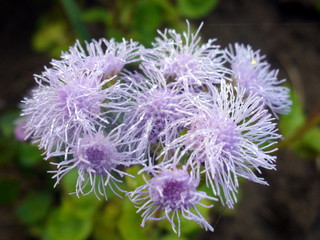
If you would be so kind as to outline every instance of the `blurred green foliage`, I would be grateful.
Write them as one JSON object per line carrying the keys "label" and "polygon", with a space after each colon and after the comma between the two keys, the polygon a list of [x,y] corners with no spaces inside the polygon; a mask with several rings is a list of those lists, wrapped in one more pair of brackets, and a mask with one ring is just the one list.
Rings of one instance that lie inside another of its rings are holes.
{"label": "blurred green foliage", "polygon": [[320,152],[320,129],[319,125],[320,121],[320,105],[316,111],[308,117],[305,115],[301,101],[297,93],[291,88],[291,99],[293,103],[292,105],[290,114],[282,116],[280,120],[279,125],[281,132],[285,140],[280,143],[278,147],[282,148],[286,147],[292,149],[297,154],[302,157],[309,158],[315,158]]}
{"label": "blurred green foliage", "polygon": [[148,47],[157,35],[157,29],[165,27],[170,27],[179,30],[186,28],[185,19],[198,19],[204,17],[214,9],[218,5],[218,0],[177,0],[173,1],[169,0],[121,0],[115,1],[101,0],[93,4],[88,1],[60,0],[57,6],[53,6],[51,11],[46,12],[40,17],[38,29],[34,35],[32,43],[35,50],[47,53],[54,57],[58,57],[61,51],[66,49],[73,44],[76,38],[83,40],[89,40],[92,35],[100,37],[113,38],[119,41],[124,37],[136,40]]}

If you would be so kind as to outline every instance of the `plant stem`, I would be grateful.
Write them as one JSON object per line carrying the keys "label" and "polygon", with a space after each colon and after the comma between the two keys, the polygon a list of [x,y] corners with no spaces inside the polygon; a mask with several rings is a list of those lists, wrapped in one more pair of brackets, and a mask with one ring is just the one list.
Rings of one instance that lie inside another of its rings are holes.
{"label": "plant stem", "polygon": [[310,114],[310,115],[298,130],[288,138],[281,142],[276,145],[276,146],[279,150],[284,148],[288,146],[291,143],[302,137],[307,131],[319,123],[320,123],[320,104],[312,114]]}

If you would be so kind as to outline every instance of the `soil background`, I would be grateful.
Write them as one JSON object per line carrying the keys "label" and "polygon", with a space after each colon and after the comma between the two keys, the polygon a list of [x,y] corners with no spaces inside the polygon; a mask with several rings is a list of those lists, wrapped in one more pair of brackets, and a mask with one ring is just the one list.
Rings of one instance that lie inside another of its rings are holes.
{"label": "soil background", "polygon": [[[319,76],[320,60],[320,12],[316,10],[316,1],[306,0],[221,0],[216,9],[201,21],[205,22],[202,32],[203,38],[217,38],[217,43],[224,47],[231,43],[237,42],[252,45],[254,49],[261,49],[261,53],[266,55],[273,68],[279,68],[281,78],[286,78],[298,92],[303,102],[306,114],[311,114],[320,105],[320,80]],[[270,186],[263,186],[247,182],[242,185],[242,198],[237,205],[235,214],[230,214],[223,212],[213,212],[212,221],[215,228],[215,233],[205,233],[197,239],[240,240],[320,240],[320,156],[315,159],[301,159],[289,150],[285,150],[279,153],[277,164],[277,171],[267,171],[263,173]],[[0,113],[17,106],[21,98],[34,83],[32,75],[41,72],[43,68],[51,60],[48,56],[36,53],[32,50],[30,40],[36,26],[36,21],[42,10],[49,6],[50,1],[1,1],[0,6],[0,37],[0,79],[1,83],[0,92]],[[28,239],[26,229],[18,223],[11,208],[0,209],[0,239]]]}

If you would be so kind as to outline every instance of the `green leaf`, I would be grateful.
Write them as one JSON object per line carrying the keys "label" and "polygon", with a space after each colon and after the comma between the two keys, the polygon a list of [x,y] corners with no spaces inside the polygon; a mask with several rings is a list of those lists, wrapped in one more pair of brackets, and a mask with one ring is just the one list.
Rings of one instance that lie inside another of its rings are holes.
{"label": "green leaf", "polygon": [[126,188],[129,191],[131,191],[135,189],[139,186],[144,184],[145,182],[142,176],[142,174],[138,174],[138,173],[140,170],[142,168],[137,165],[130,167],[126,169],[126,172],[131,175],[135,177],[133,178],[129,176],[125,176]]}
{"label": "green leaf", "polygon": [[76,186],[78,175],[77,169],[73,169],[64,176],[62,180],[62,186],[66,193],[70,193],[75,192],[76,188]]}
{"label": "green leaf", "polygon": [[290,98],[292,102],[291,111],[288,115],[282,115],[279,122],[279,127],[281,131],[281,132],[285,138],[292,136],[299,128],[304,122],[306,118],[303,109],[300,99],[296,92],[291,89],[290,94],[291,92],[291,94]]}
{"label": "green leaf", "polygon": [[320,12],[320,0],[319,0],[315,3],[315,7],[318,12]]}
{"label": "green leaf", "polygon": [[90,35],[86,27],[81,18],[81,12],[78,6],[78,3],[73,0],[60,0],[62,6],[74,30],[77,34],[81,41],[82,40],[90,40]]}
{"label": "green leaf", "polygon": [[146,225],[143,229],[140,225],[143,218],[139,215],[141,214],[136,213],[136,209],[133,204],[128,198],[121,199],[122,203],[122,211],[120,217],[118,221],[118,228],[123,239],[126,240],[139,240],[156,239],[149,235],[152,234],[156,234],[157,233],[157,229],[153,229],[151,233],[150,230],[150,223],[147,227]]}
{"label": "green leaf", "polygon": [[3,205],[11,203],[16,199],[19,193],[19,186],[17,182],[13,180],[1,180],[0,183],[0,193],[1,191],[0,198],[0,204],[4,204]]}
{"label": "green leaf", "polygon": [[[307,119],[303,111],[302,105],[299,98],[295,92],[291,90],[291,99],[293,103],[292,108],[290,114],[282,116],[280,120],[279,125],[281,131],[285,138],[284,142],[282,144],[286,144],[295,151],[298,155],[305,157],[313,157],[320,153],[320,128],[312,125],[308,128],[308,124],[312,124],[310,119]],[[320,116],[315,116],[315,120]]]}
{"label": "green leaf", "polygon": [[34,49],[39,52],[45,52],[50,54],[51,56],[56,57],[60,56],[62,50],[66,50],[71,44],[71,38],[66,23],[62,21],[58,21],[52,22],[45,21],[42,25],[34,35],[32,40],[32,44]]}
{"label": "green leaf", "polygon": [[62,205],[51,212],[49,216],[46,226],[44,238],[51,240],[58,240],[62,239],[75,240],[80,240],[87,239],[91,233],[93,228],[94,216],[101,202],[91,195],[78,198],[75,196],[65,195],[62,199]]}
{"label": "green leaf", "polygon": [[109,38],[113,38],[117,41],[121,41],[122,37],[123,39],[123,34],[119,29],[112,26],[109,26],[107,29],[107,35]]}
{"label": "green leaf", "polygon": [[2,136],[8,138],[12,138],[13,136],[13,132],[15,127],[14,122],[18,119],[19,115],[19,111],[13,110],[15,111],[9,111],[0,116],[0,136]]}
{"label": "green leaf", "polygon": [[17,214],[22,223],[29,224],[34,224],[44,219],[47,213],[52,201],[51,196],[49,193],[45,192],[34,192],[27,195],[27,196],[22,203],[17,209]]}
{"label": "green leaf", "polygon": [[69,240],[82,240],[87,239],[91,231],[92,227],[92,219],[84,218],[72,209],[67,207],[68,206],[63,206],[63,207],[53,210],[50,215],[48,220],[46,232],[46,238],[52,240],[68,239]]}
{"label": "green leaf", "polygon": [[177,3],[177,9],[179,13],[180,14],[184,17],[189,18],[200,18],[205,16],[216,7],[219,1],[217,0],[178,0]]}
{"label": "green leaf", "polygon": [[18,153],[18,160],[21,165],[27,167],[31,167],[33,166],[42,160],[43,158],[41,155],[41,151],[35,146],[25,142],[22,142],[18,144],[18,150],[17,155]]}
{"label": "green leaf", "polygon": [[6,164],[10,162],[13,162],[15,158],[16,148],[16,142],[9,138],[9,141],[8,138],[4,138],[0,137],[0,149],[1,155],[0,160],[0,164]]}
{"label": "green leaf", "polygon": [[136,10],[133,17],[132,28],[133,33],[133,37],[139,41],[146,46],[150,46],[156,35],[156,31],[160,26],[162,22],[163,13],[160,7],[152,1],[148,1],[144,0],[145,1],[139,1],[136,6]]}
{"label": "green leaf", "polygon": [[312,150],[316,152],[316,154],[319,154],[320,152],[320,128],[318,128],[314,127],[307,132],[306,133],[303,138],[303,142]]}
{"label": "green leaf", "polygon": [[310,158],[314,159],[320,152],[320,129],[315,127],[310,129],[306,132],[297,140],[292,144],[292,146],[295,152],[301,156],[305,158]]}
{"label": "green leaf", "polygon": [[90,194],[85,196],[78,197],[75,195],[69,195],[69,194],[63,197],[63,204],[64,204],[68,206],[76,212],[80,216],[82,216],[86,218],[92,218],[92,217],[95,213],[96,209],[102,204],[102,201],[97,199],[95,195],[94,194]]}
{"label": "green leaf", "polygon": [[95,7],[93,8],[87,9],[82,12],[82,19],[86,22],[92,23],[96,22],[107,23],[109,20],[110,16],[108,13],[107,9],[99,7]]}
{"label": "green leaf", "polygon": [[171,231],[171,232],[160,237],[160,240],[186,240],[188,239],[183,236],[178,237],[175,233]]}
{"label": "green leaf", "polygon": [[106,205],[103,209],[103,210],[99,212],[95,219],[93,236],[94,235],[94,240],[120,240],[122,239],[118,230],[117,225],[117,220],[119,217],[121,209],[122,200],[116,199],[112,200],[114,201],[108,201]]}

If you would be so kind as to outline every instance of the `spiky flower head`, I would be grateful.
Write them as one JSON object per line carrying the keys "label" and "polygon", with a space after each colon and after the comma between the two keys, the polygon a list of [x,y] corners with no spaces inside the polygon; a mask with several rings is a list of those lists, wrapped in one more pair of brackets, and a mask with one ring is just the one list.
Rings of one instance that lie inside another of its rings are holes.
{"label": "spiky flower head", "polygon": [[191,94],[186,92],[182,92],[178,89],[170,87],[160,70],[151,65],[145,65],[140,68],[144,72],[141,74],[136,73],[132,75],[128,74],[122,78],[127,82],[126,98],[131,100],[126,109],[125,108],[124,122],[128,127],[127,132],[129,132],[132,140],[138,138],[146,140],[145,147],[143,151],[147,151],[149,145],[157,143],[163,144],[167,141],[170,141],[176,137],[182,129],[180,128],[172,128],[172,131],[164,136],[160,137],[159,136],[165,127],[178,119],[187,117],[190,111],[192,111],[189,99]]}
{"label": "spiky flower head", "polygon": [[222,50],[220,50],[218,45],[213,44],[215,40],[211,39],[206,43],[202,44],[200,43],[201,39],[198,35],[202,25],[202,23],[195,33],[191,33],[189,22],[187,22],[188,26],[188,31],[181,34],[172,29],[166,29],[163,33],[159,31],[160,37],[156,38],[152,49],[146,49],[146,52],[143,57],[143,61],[154,64],[156,66],[162,71],[165,77],[177,84],[188,90],[194,90],[200,87],[205,86],[211,88],[212,84],[219,83],[221,79],[227,71],[223,66]]}
{"label": "spiky flower head", "polygon": [[22,105],[22,116],[26,117],[28,121],[25,126],[26,132],[32,139],[34,143],[39,143],[39,148],[43,148],[49,156],[52,151],[59,151],[64,148],[65,144],[74,144],[81,137],[92,132],[108,123],[107,116],[108,103],[105,100],[118,88],[117,83],[107,89],[105,85],[110,79],[101,80],[101,72],[98,68],[94,71],[81,71],[77,66],[67,66],[60,62],[56,62],[55,66],[47,69],[40,75],[36,75],[35,79],[38,85],[32,92],[31,96],[23,100]]}
{"label": "spiky flower head", "polygon": [[265,55],[260,55],[260,51],[254,51],[250,45],[245,46],[245,45],[236,43],[225,51],[225,58],[230,63],[232,72],[232,78],[238,86],[243,87],[248,91],[246,93],[253,92],[262,97],[262,101],[277,117],[277,114],[287,114],[290,110],[291,101],[289,99],[289,88],[280,85],[285,82],[285,79],[279,80],[277,76],[278,74],[278,70],[271,70],[270,65],[265,59]]}
{"label": "spiky flower head", "polygon": [[[116,128],[105,137],[104,134],[101,130],[94,134],[86,135],[78,140],[74,145],[70,145],[64,154],[64,160],[59,163],[51,163],[57,166],[57,170],[51,172],[56,174],[52,177],[56,179],[56,185],[61,181],[62,177],[73,169],[76,169],[78,174],[75,193],[78,195],[85,195],[94,192],[97,197],[102,196],[107,197],[107,193],[110,189],[116,195],[120,196],[118,192],[125,192],[118,185],[124,175],[128,175],[125,171],[119,168],[119,166],[131,166],[129,165],[140,163],[138,159],[133,158],[134,151],[127,151],[123,144],[123,140],[118,127]],[[64,153],[60,153],[61,156]]]}
{"label": "spiky flower head", "polygon": [[98,68],[102,71],[103,78],[110,78],[118,74],[126,64],[127,64],[139,61],[141,52],[141,47],[138,42],[123,39],[122,42],[117,42],[113,39],[107,40],[103,38],[97,41],[92,39],[92,42],[86,42],[84,49],[78,40],[74,46],[70,47],[68,52],[65,52],[62,56],[62,61],[64,61],[68,64],[76,66],[80,69],[89,70],[94,70]]}
{"label": "spiky flower head", "polygon": [[197,207],[198,205],[206,207],[212,207],[212,205],[207,206],[200,202],[204,199],[217,200],[209,196],[204,192],[196,190],[199,184],[199,180],[192,175],[189,174],[186,168],[179,169],[169,166],[159,166],[159,165],[151,170],[148,167],[149,174],[153,177],[149,180],[145,179],[146,183],[135,190],[127,194],[133,203],[139,208],[137,212],[142,212],[143,221],[141,225],[144,226],[147,220],[159,220],[167,218],[171,224],[173,231],[179,235],[180,235],[180,218],[181,216],[187,219],[197,222],[199,225],[207,230],[213,231],[212,227],[202,216]]}
{"label": "spiky flower head", "polygon": [[190,166],[197,174],[205,173],[207,185],[211,186],[215,195],[220,197],[221,201],[226,203],[231,209],[236,201],[236,194],[238,186],[238,177],[242,177],[263,184],[267,183],[261,178],[257,177],[253,171],[256,170],[260,172],[259,168],[274,169],[275,167],[274,162],[277,157],[269,155],[271,151],[266,149],[271,147],[280,136],[276,132],[276,126],[271,116],[264,107],[260,104],[261,98],[256,95],[251,94],[247,96],[244,89],[238,88],[233,89],[232,85],[222,82],[220,92],[216,92],[211,101],[199,101],[195,102],[199,111],[188,118],[179,120],[181,124],[189,126],[187,132],[183,135],[172,141],[164,152],[172,155],[172,151],[174,151],[173,163],[182,164],[186,161],[186,165]]}

